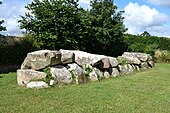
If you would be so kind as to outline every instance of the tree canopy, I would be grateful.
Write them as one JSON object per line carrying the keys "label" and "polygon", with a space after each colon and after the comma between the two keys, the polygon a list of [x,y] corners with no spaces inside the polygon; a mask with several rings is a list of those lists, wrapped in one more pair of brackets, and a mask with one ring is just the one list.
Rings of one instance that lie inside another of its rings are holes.
{"label": "tree canopy", "polygon": [[140,35],[143,36],[151,36],[149,32],[145,31]]}
{"label": "tree canopy", "polygon": [[36,44],[42,49],[56,49],[56,50],[61,48],[66,49],[76,49],[94,53],[116,56],[122,54],[126,49],[126,45],[124,41],[124,33],[126,29],[123,23],[122,11],[117,11],[117,6],[115,5],[113,0],[91,0],[91,9],[87,10],[80,7],[78,1],[70,0],[35,0],[27,5],[26,9],[30,11],[24,14],[19,21],[21,29],[25,29],[28,34],[35,39]]}

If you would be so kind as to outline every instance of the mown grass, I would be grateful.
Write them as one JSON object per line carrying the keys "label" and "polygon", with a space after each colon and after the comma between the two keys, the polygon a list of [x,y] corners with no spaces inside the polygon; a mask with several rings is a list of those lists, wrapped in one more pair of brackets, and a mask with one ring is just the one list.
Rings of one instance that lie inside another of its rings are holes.
{"label": "mown grass", "polygon": [[0,76],[0,112],[5,113],[134,113],[170,113],[170,81],[169,83],[170,77],[170,64],[159,63],[161,64],[157,64],[154,68],[146,71],[126,76],[104,80],[100,82],[91,83],[80,85],[76,85],[56,86],[52,88],[35,90],[23,88],[18,86],[16,82],[16,73],[2,74]]}

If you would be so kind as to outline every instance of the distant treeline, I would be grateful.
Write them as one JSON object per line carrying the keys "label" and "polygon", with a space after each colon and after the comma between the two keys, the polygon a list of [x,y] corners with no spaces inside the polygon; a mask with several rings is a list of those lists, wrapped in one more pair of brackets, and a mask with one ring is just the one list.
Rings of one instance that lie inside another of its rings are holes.
{"label": "distant treeline", "polygon": [[126,34],[125,37],[125,42],[127,43],[128,47],[128,49],[127,50],[131,52],[143,52],[151,54],[153,56],[156,50],[165,50],[170,51],[170,38],[161,37],[153,36],[144,36],[136,35]]}

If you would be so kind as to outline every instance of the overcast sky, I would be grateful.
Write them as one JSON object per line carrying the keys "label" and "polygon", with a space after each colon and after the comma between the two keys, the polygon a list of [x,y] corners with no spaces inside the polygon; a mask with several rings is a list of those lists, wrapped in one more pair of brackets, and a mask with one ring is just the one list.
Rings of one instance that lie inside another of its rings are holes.
{"label": "overcast sky", "polygon": [[[170,0],[115,0],[115,4],[118,6],[119,10],[124,10],[125,12],[123,16],[125,17],[124,23],[128,30],[127,32],[133,34],[140,34],[144,31],[148,31],[151,35],[162,36],[166,36],[170,37]],[[7,28],[7,31],[1,31],[0,33],[6,35],[21,35],[21,30],[19,29],[19,25],[17,22],[20,17],[20,15],[24,15],[25,11],[24,6],[31,2],[33,0],[0,0],[0,1],[4,2],[0,5],[0,20],[4,19],[6,23],[2,24]],[[80,5],[85,8],[89,8],[89,6],[90,0],[78,0],[80,1]]]}

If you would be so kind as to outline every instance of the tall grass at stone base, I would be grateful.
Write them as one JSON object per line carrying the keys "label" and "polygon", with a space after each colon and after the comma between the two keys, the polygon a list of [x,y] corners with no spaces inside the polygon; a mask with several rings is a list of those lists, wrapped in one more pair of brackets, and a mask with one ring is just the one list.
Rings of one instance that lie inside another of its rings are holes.
{"label": "tall grass at stone base", "polygon": [[165,62],[170,63],[170,51],[164,50],[159,50],[159,49],[155,51],[154,60],[156,62]]}

